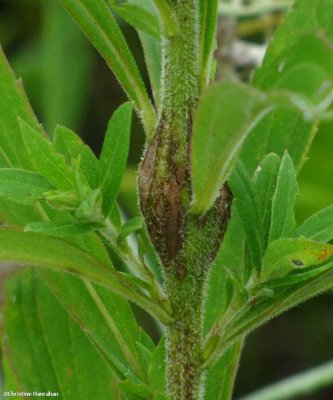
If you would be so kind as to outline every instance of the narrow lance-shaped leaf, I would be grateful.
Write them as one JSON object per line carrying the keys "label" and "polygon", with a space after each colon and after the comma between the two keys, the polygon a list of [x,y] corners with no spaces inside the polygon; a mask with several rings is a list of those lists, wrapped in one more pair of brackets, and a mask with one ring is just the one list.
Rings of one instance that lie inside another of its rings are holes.
{"label": "narrow lance-shaped leaf", "polygon": [[173,9],[168,0],[152,0],[158,12],[160,19],[161,30],[163,35],[167,38],[169,38],[176,34],[179,34],[181,28],[179,25],[176,14],[175,14]]}
{"label": "narrow lance-shaped leaf", "polygon": [[281,160],[275,153],[269,153],[258,166],[255,175],[255,181],[254,185],[258,204],[262,229],[262,238],[263,248],[266,248],[268,242],[270,226],[271,226],[272,207],[273,197],[276,189],[277,179],[279,172]]}
{"label": "narrow lance-shaped leaf", "polygon": [[0,102],[0,167],[14,167],[19,168],[32,169],[33,167],[29,154],[25,146],[22,145],[22,139],[18,121],[18,117],[23,119],[36,130],[42,131],[30,107],[29,103],[23,90],[21,82],[17,82],[2,50],[0,49]]}
{"label": "narrow lance-shaped leaf", "polygon": [[154,351],[152,355],[151,361],[148,372],[149,382],[150,386],[155,393],[160,392],[161,394],[166,392],[166,348],[165,337],[162,337],[159,342]]}
{"label": "narrow lance-shaped leaf", "polygon": [[80,163],[79,164],[80,169],[83,175],[87,180],[91,187],[91,188],[95,188],[97,184],[97,177],[96,179],[98,163],[96,158],[90,147],[83,142],[79,136],[69,129],[65,127],[58,125],[55,130],[54,135],[54,145],[55,149],[65,157],[67,164],[71,166],[79,158]]}
{"label": "narrow lance-shaped leaf", "polygon": [[20,127],[22,134],[23,141],[29,152],[31,158],[37,170],[51,183],[58,189],[65,190],[71,190],[74,186],[74,177],[73,173],[66,164],[64,157],[61,154],[57,153],[52,143],[43,137],[29,125],[24,121],[20,119]]}
{"label": "narrow lance-shaped leaf", "polygon": [[262,94],[243,85],[227,82],[212,86],[205,92],[201,100],[195,117],[192,144],[192,165],[193,201],[192,212],[197,213],[204,213],[210,208],[214,201],[222,184],[227,180],[244,141],[252,126],[261,115],[265,107],[265,98]]}
{"label": "narrow lance-shaped leaf", "polygon": [[[143,50],[145,61],[146,67],[148,72],[151,88],[156,106],[158,107],[160,103],[160,99],[162,59],[161,35],[159,33],[159,39],[143,30],[138,30],[138,34]],[[140,8],[144,10],[150,15],[152,15],[158,18],[158,12],[155,7],[153,1],[148,1],[142,2],[142,0],[131,0],[130,3],[132,5]]]}
{"label": "narrow lance-shaped leaf", "polygon": [[292,94],[296,94],[301,97],[306,101],[310,102],[318,107],[327,107],[326,103],[332,101],[333,71],[333,51],[330,43],[325,35],[317,33],[316,35],[309,35],[302,37],[298,43],[290,50],[281,54],[281,57],[271,63],[270,69],[262,73],[260,88],[266,90],[274,88],[288,91]]}
{"label": "narrow lance-shaped leaf", "polygon": [[113,115],[109,123],[106,134],[99,162],[99,187],[101,188],[103,195],[103,211],[105,216],[107,216],[118,194],[123,174],[125,170],[128,155],[131,124],[132,103],[128,102],[119,107]]}
{"label": "narrow lance-shaped leaf", "polygon": [[246,241],[250,255],[252,267],[259,268],[262,255],[262,231],[263,227],[260,223],[259,207],[255,190],[253,183],[244,166],[241,162],[238,162],[230,180],[230,186],[235,198],[235,202],[234,207],[236,207],[240,219],[246,236]]}
{"label": "narrow lance-shaped leaf", "polygon": [[160,40],[160,29],[159,22],[157,16],[136,4],[126,3],[118,4],[116,0],[108,0],[111,6],[126,22],[132,26],[138,31],[142,31],[153,37],[158,40]]}
{"label": "narrow lance-shaped leaf", "polygon": [[134,101],[137,109],[142,115],[145,128],[147,135],[150,136],[154,128],[155,120],[155,113],[148,96],[137,66],[119,27],[113,16],[111,11],[105,1],[83,0],[74,1],[70,0],[59,0],[73,17],[75,21],[79,24],[90,40],[106,61],[127,93],[130,99]]}
{"label": "narrow lance-shaped leaf", "polygon": [[88,253],[78,247],[67,241],[55,238],[51,238],[45,235],[29,232],[24,232],[20,229],[8,228],[0,228],[0,259],[9,262],[13,261],[25,264],[32,264],[69,272],[87,277],[87,278],[96,279],[100,282],[107,281],[109,278],[113,281],[112,275],[114,272],[101,264]]}
{"label": "narrow lance-shaped leaf", "polygon": [[122,226],[117,239],[117,242],[120,243],[128,236],[133,233],[142,229],[143,227],[143,218],[140,216],[132,219],[128,221],[123,225]]}
{"label": "narrow lance-shaped leaf", "polygon": [[264,281],[271,279],[281,278],[293,270],[301,270],[316,265],[321,264],[333,255],[333,246],[331,245],[313,241],[300,239],[280,239],[271,243],[268,247],[263,259],[263,262],[261,274],[261,280]]}
{"label": "narrow lance-shaped leaf", "polygon": [[2,228],[0,231],[0,260],[22,263],[26,265],[34,265],[62,271],[86,278],[91,281],[105,287],[122,297],[135,302],[141,307],[152,313],[156,318],[160,318],[165,321],[173,320],[160,306],[151,302],[151,300],[142,293],[124,276],[102,264],[92,256],[81,248],[76,246],[69,242],[62,239],[54,238],[41,234],[26,232],[16,229]]}
{"label": "narrow lance-shaped leaf", "polygon": [[[327,34],[327,42],[333,42],[333,32],[331,27],[333,4],[331,0],[318,1],[314,0],[304,1],[298,0],[286,15],[283,21],[278,27],[273,38],[270,42],[263,62],[254,75],[253,83],[256,88],[271,88],[282,74],[287,74],[287,59],[294,59],[295,47],[309,35],[314,35],[319,32]],[[247,168],[253,172],[262,158],[268,153],[273,152],[282,157],[286,148],[293,160],[296,170],[299,171],[316,132],[316,123],[312,121],[305,121],[302,117],[302,113],[295,110],[279,109],[273,111],[258,124],[247,139],[242,151],[241,157]],[[310,79],[301,74],[297,74],[295,82],[301,83],[304,90],[315,81],[321,86],[326,79],[318,82],[315,72]],[[317,62],[316,51],[310,50],[304,50],[304,55],[298,54],[297,61],[301,63],[304,56],[312,63]]]}
{"label": "narrow lance-shaped leaf", "polygon": [[52,189],[52,185],[40,174],[36,172],[27,171],[19,169],[9,168],[0,168],[0,196],[21,204],[28,205],[34,205],[36,201],[43,198],[44,193]]}
{"label": "narrow lance-shaped leaf", "polygon": [[[30,107],[28,100],[24,92],[22,82],[17,81],[10,67],[2,50],[0,49],[0,126],[0,167],[21,168],[28,170],[34,170],[35,168],[32,162],[29,152],[23,142],[18,120],[18,117],[23,118],[31,126],[42,135],[42,130]],[[20,205],[4,198],[0,198],[0,218],[8,222],[10,220],[15,221],[16,225],[26,223],[37,217],[35,211],[30,207]]]}
{"label": "narrow lance-shaped leaf", "polygon": [[200,0],[200,50],[201,72],[200,70],[201,78],[201,84],[204,88],[208,82],[211,75],[211,71],[213,58],[213,54],[215,39],[217,22],[218,6],[218,0]]}
{"label": "narrow lance-shaped leaf", "polygon": [[[228,228],[221,246],[218,252],[213,264],[210,268],[210,273],[208,278],[205,302],[205,310],[204,331],[207,333],[215,322],[220,318],[228,308],[238,290],[237,283],[241,288],[245,282],[244,275],[244,248],[245,236],[243,227],[234,203],[232,210],[232,217],[228,224]],[[230,279],[231,275],[233,279]]]}
{"label": "narrow lance-shaped leaf", "polygon": [[296,224],[295,221],[294,210],[298,189],[296,174],[292,161],[287,152],[286,152],[282,160],[277,179],[276,186],[272,201],[272,208],[270,229],[269,236],[269,241],[272,241],[281,238],[294,236]]}
{"label": "narrow lance-shaped leaf", "polygon": [[243,340],[241,339],[230,346],[213,367],[208,370],[206,379],[206,391],[205,400],[230,400],[233,392],[233,387],[238,368],[241,350],[243,345]]}
{"label": "narrow lance-shaped leaf", "polygon": [[25,232],[35,232],[40,233],[51,236],[60,237],[70,237],[74,235],[78,235],[89,232],[95,231],[103,226],[98,223],[90,221],[82,221],[74,220],[72,221],[64,221],[36,222],[28,224],[25,228]]}
{"label": "narrow lance-shaped leaf", "polygon": [[[256,167],[266,153],[272,151],[279,154],[289,148],[278,133],[274,137],[275,143],[272,149],[265,147],[266,142],[254,126],[260,125],[260,132],[267,132],[266,127],[261,125],[260,121],[273,109],[289,109],[292,116],[295,111],[299,121],[320,118],[333,100],[333,52],[330,46],[319,36],[310,36],[304,38],[296,45],[281,74],[273,80],[269,79],[269,70],[267,74],[267,83],[263,87],[267,93],[242,85],[228,82],[210,87],[203,95],[194,119],[194,128],[192,142],[192,177],[194,197],[193,202],[193,213],[204,213],[210,208],[214,201],[222,184],[226,181],[239,154],[246,166],[252,174],[257,157],[261,157],[257,161]],[[298,165],[297,158],[293,149],[293,157]],[[291,137],[289,129],[287,140]],[[310,84],[304,85],[304,79]],[[297,109],[301,111],[301,116],[297,113]],[[309,54],[312,58],[310,63]],[[314,58],[318,63],[313,62]]]}
{"label": "narrow lance-shaped leaf", "polygon": [[328,207],[321,210],[310,217],[301,225],[297,231],[297,235],[309,239],[322,242],[330,242],[333,238],[333,205]]}
{"label": "narrow lance-shaped leaf", "polygon": [[326,271],[331,270],[333,264],[331,261],[318,265],[314,265],[304,269],[295,269],[283,277],[281,278],[272,279],[259,285],[258,288],[257,294],[263,291],[270,292],[272,298],[277,291],[289,286],[293,287],[294,286],[299,283],[306,282],[310,282]]}
{"label": "narrow lance-shaped leaf", "polygon": [[[304,2],[301,0],[297,0],[294,5],[286,14],[283,20],[279,26],[266,52],[262,65],[256,70],[254,80],[255,84],[260,86],[263,78],[270,69],[271,64],[275,63],[280,57],[282,53],[286,53],[299,42],[302,37],[322,31],[326,34],[329,40],[333,40],[333,31],[331,27],[332,16],[333,12],[332,7],[332,0],[322,0],[324,1],[310,0]],[[273,75],[278,75],[279,71],[275,71]]]}

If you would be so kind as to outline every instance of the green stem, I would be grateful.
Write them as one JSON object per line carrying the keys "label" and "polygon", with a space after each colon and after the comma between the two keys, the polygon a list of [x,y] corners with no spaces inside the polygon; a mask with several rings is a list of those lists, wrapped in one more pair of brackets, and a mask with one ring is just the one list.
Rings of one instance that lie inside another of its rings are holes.
{"label": "green stem", "polygon": [[332,361],[289,378],[262,389],[242,398],[241,400],[287,400],[297,398],[304,395],[309,395],[325,387],[331,386],[333,383],[333,361]]}
{"label": "green stem", "polygon": [[[174,188],[164,204],[170,203],[174,209],[166,209],[165,220],[167,225],[163,226],[167,252],[161,245],[160,252],[164,263],[167,294],[174,312],[174,323],[167,328],[167,392],[173,400],[196,400],[200,398],[200,388],[202,372],[200,368],[201,360],[202,328],[203,309],[202,305],[203,293],[203,280],[199,279],[187,257],[175,257],[180,245],[177,235],[184,227],[184,214],[188,205],[186,199],[190,191],[189,172],[189,140],[191,135],[193,115],[199,96],[199,31],[198,27],[199,9],[199,2],[195,0],[171,0],[170,3],[181,28],[181,34],[164,39],[163,48],[162,105],[157,135],[161,136],[157,159],[166,161],[156,164],[157,170],[155,181],[157,187],[164,187],[165,193],[169,193],[169,188]],[[168,226],[168,214],[170,210],[174,212],[179,223],[173,222],[179,232],[173,233],[173,227]],[[156,189],[156,200],[158,194]]]}
{"label": "green stem", "polygon": [[181,33],[177,35],[164,40],[163,53],[162,99],[162,116],[166,124],[170,124],[177,127],[175,134],[178,140],[182,140],[187,139],[187,124],[192,118],[199,94],[199,39],[199,12],[198,5],[196,0],[172,0],[171,3],[181,29]]}
{"label": "green stem", "polygon": [[172,303],[175,322],[168,327],[167,332],[167,385],[168,393],[173,400],[195,400],[200,398],[200,390],[202,371],[200,367],[201,363],[202,323],[203,309],[202,305],[203,293],[203,280],[197,280],[195,276],[189,274],[182,282],[176,277],[167,279],[167,291]]}

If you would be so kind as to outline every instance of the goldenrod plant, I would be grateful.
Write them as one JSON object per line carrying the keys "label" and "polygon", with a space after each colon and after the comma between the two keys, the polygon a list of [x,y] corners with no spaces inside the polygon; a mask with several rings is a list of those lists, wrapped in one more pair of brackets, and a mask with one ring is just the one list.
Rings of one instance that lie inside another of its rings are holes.
{"label": "goldenrod plant", "polygon": [[[333,286],[333,206],[323,209],[297,227],[293,210],[298,194],[297,178],[321,121],[332,119],[333,85],[333,0],[296,0],[270,42],[263,61],[248,84],[232,79],[215,82],[215,39],[219,6],[218,0],[59,0],[105,60],[130,100],[118,108],[111,117],[99,159],[73,130],[59,125],[47,134],[37,120],[24,93],[21,81],[17,81],[3,53],[0,58],[0,215],[3,222],[0,228],[0,260],[9,270],[24,266],[6,281],[3,311],[2,350],[6,392],[21,392],[58,393],[63,400],[231,400],[237,368],[245,337],[268,320]],[[127,161],[133,112],[138,115],[146,135],[146,143],[137,175],[137,193],[141,216],[126,221],[118,205],[117,198]],[[324,370],[310,376],[312,385],[305,386],[300,376],[282,386],[273,386],[252,399],[290,399],[320,380]],[[135,59],[118,24],[120,17],[136,29],[141,42],[149,78],[149,88],[145,84]],[[155,320],[162,333],[157,346],[134,318],[132,303],[141,308]]]}

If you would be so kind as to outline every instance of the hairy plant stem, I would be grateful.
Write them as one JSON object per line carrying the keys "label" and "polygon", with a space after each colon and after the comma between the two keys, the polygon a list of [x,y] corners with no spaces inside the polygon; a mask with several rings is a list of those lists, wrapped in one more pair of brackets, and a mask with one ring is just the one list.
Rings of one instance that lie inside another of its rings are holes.
{"label": "hairy plant stem", "polygon": [[167,327],[167,390],[172,400],[199,400],[201,396],[201,379],[202,375],[201,360],[204,285],[209,267],[222,240],[229,217],[230,193],[226,187],[221,188],[220,196],[210,211],[200,217],[189,213],[191,198],[190,147],[194,112],[198,102],[200,82],[199,75],[199,30],[198,23],[200,2],[196,0],[170,0],[169,3],[181,29],[179,34],[164,38],[163,48],[162,104],[154,137],[147,149],[140,167],[138,183],[141,210],[145,218],[147,229],[153,244],[160,258],[164,273],[166,290],[173,312],[173,322]]}
{"label": "hairy plant stem", "polygon": [[170,4],[181,29],[179,34],[164,38],[163,47],[162,102],[159,120],[153,140],[148,149],[140,169],[139,184],[141,209],[145,217],[148,230],[152,241],[161,258],[165,275],[166,291],[171,302],[176,322],[167,329],[167,382],[168,392],[173,400],[195,400],[199,398],[199,392],[201,373],[200,367],[203,283],[189,272],[190,267],[185,257],[180,257],[184,241],[185,222],[191,196],[190,167],[189,157],[193,115],[199,95],[198,60],[198,53],[199,36],[198,32],[199,2],[195,0],[172,0]]}
{"label": "hairy plant stem", "polygon": [[201,374],[202,376],[201,363],[202,326],[203,306],[203,280],[199,280],[190,273],[183,281],[169,276],[167,279],[167,290],[169,297],[172,301],[175,323],[171,324],[167,329],[167,375],[168,393],[174,400],[196,399],[200,399]]}

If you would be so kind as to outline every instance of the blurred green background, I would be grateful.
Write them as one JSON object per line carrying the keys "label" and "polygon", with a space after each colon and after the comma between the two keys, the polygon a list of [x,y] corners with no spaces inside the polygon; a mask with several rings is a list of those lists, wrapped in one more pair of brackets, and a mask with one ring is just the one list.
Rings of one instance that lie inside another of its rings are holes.
{"label": "blurred green background", "polygon": [[[114,109],[125,100],[125,96],[106,65],[75,25],[58,4],[56,0],[0,0],[0,42],[6,53],[17,76],[21,77],[34,110],[50,135],[58,123],[77,131],[98,155],[100,150],[106,125]],[[294,309],[263,327],[248,338],[243,355],[236,386],[236,397],[301,370],[320,364],[333,358],[333,293],[328,293]],[[253,67],[251,58],[239,61],[232,51],[235,41],[245,44],[255,54],[262,52],[263,46],[272,34],[282,15],[279,6],[267,13],[238,14],[227,12],[220,18],[218,36],[219,49],[216,53],[219,64],[217,71],[219,77],[238,74],[243,80],[249,79]],[[299,177],[300,189],[296,219],[300,222],[317,210],[333,203],[333,123],[326,123],[320,127],[307,161]],[[128,171],[124,179],[120,200],[122,206],[130,218],[137,213],[136,188],[136,170],[142,154],[144,142],[143,132],[136,118],[133,129]],[[131,28],[120,22],[141,70],[145,77],[144,62],[136,33]],[[301,399],[326,400],[333,399],[333,388]]]}

